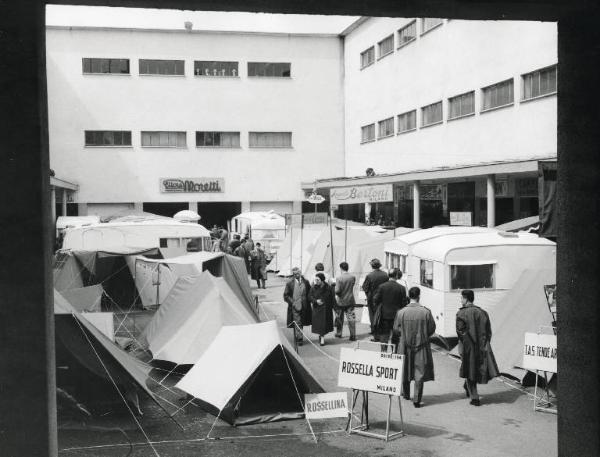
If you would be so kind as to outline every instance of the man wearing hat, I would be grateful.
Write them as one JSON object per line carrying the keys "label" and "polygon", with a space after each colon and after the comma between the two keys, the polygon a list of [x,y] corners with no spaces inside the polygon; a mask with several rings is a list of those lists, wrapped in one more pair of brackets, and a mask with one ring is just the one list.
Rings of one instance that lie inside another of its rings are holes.
{"label": "man wearing hat", "polygon": [[371,334],[375,336],[370,341],[378,341],[376,334],[376,330],[373,322],[375,311],[375,306],[373,300],[377,288],[382,284],[387,282],[389,278],[387,273],[380,270],[381,266],[381,262],[376,258],[371,260],[370,264],[373,270],[366,277],[362,285],[362,288],[365,293],[367,300],[367,304],[371,326]]}

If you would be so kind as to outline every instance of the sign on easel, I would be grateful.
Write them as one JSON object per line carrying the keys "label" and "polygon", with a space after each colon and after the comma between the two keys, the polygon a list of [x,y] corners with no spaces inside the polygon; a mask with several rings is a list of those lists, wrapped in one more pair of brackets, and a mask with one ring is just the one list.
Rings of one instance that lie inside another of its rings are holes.
{"label": "sign on easel", "polygon": [[342,417],[348,417],[349,412],[347,400],[347,392],[330,392],[332,393],[305,394],[305,415],[307,419],[320,419]]}
{"label": "sign on easel", "polygon": [[402,355],[391,353],[384,353],[359,349],[345,348],[341,348],[338,378],[338,385],[341,387],[347,387],[359,390],[364,390],[389,395],[400,396],[401,394],[403,363]]}
{"label": "sign on easel", "polygon": [[548,334],[525,333],[523,352],[523,368],[534,371],[536,370],[557,373],[557,336]]}

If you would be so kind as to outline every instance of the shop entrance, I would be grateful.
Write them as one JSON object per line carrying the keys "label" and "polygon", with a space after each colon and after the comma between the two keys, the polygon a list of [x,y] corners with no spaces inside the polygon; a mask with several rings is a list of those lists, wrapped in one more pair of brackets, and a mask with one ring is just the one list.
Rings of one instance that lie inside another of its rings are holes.
{"label": "shop entrance", "polygon": [[200,223],[210,230],[215,225],[223,228],[227,228],[227,223],[234,217],[241,213],[241,202],[197,202],[197,213],[201,216]]}

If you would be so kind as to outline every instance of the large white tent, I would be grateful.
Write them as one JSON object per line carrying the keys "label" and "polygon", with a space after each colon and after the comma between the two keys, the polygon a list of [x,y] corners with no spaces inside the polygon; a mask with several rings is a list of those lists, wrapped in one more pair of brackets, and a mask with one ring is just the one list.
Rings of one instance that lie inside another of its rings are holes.
{"label": "large white tent", "polygon": [[179,382],[176,387],[199,399],[203,408],[231,424],[236,425],[300,418],[304,416],[303,409],[304,394],[325,392],[323,388],[307,368],[278,328],[275,320],[257,324],[222,327],[213,342],[191,369]]}
{"label": "large white tent", "polygon": [[259,320],[235,294],[223,278],[216,278],[207,270],[197,276],[183,276],[178,279],[144,331],[141,339],[151,351],[154,359],[169,361],[178,364],[194,364],[209,346],[223,325],[251,324]]}

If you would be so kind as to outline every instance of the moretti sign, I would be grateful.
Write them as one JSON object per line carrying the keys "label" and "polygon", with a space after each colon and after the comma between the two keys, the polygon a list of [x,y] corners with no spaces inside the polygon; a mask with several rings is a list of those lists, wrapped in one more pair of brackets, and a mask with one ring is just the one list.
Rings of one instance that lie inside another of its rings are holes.
{"label": "moretti sign", "polygon": [[362,203],[368,203],[389,202],[393,201],[393,184],[384,184],[382,185],[358,186],[334,188],[330,189],[330,203],[334,205]]}
{"label": "moretti sign", "polygon": [[163,193],[220,193],[224,192],[224,178],[160,178],[160,191]]}

